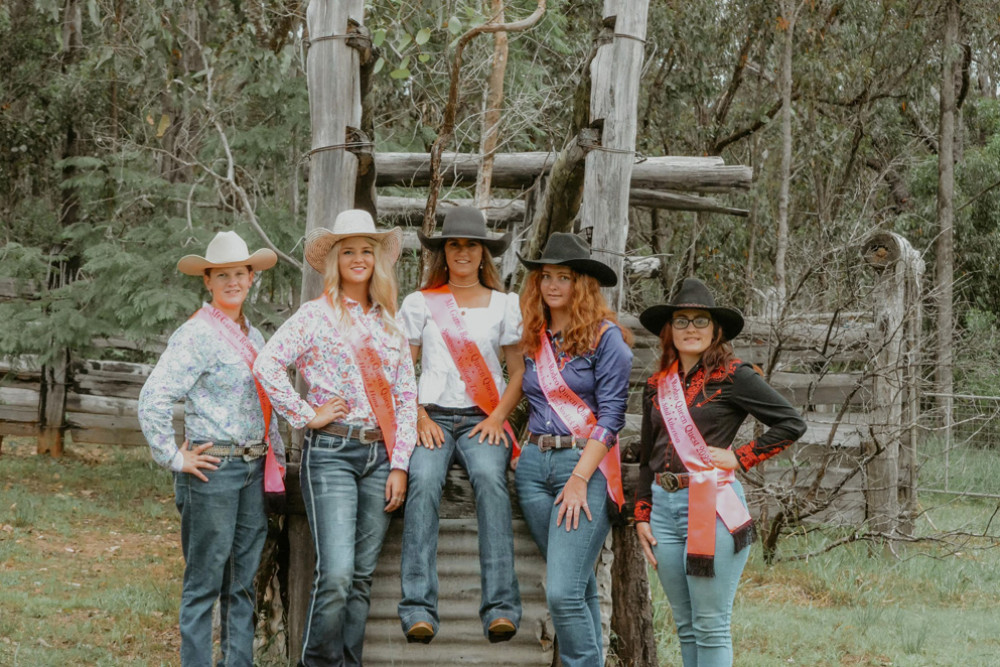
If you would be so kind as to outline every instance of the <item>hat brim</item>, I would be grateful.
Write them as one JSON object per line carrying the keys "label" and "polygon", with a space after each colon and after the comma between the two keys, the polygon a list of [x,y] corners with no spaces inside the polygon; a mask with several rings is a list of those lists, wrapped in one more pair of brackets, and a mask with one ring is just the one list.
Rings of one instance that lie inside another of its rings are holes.
{"label": "hat brim", "polygon": [[642,325],[653,334],[657,336],[661,335],[663,327],[670,322],[673,314],[679,310],[689,310],[694,309],[708,311],[715,322],[721,327],[724,338],[728,341],[734,339],[743,330],[745,322],[741,312],[737,309],[725,307],[708,307],[697,304],[679,304],[675,305],[657,305],[646,309],[640,314],[639,319]]}
{"label": "hat brim", "polygon": [[595,278],[602,287],[612,287],[618,284],[618,276],[611,267],[597,260],[583,258],[563,260],[546,260],[530,261],[518,255],[519,261],[529,270],[539,270],[548,265],[554,265],[565,266],[575,271]]}
{"label": "hat brim", "polygon": [[186,255],[177,262],[177,269],[185,275],[198,276],[204,275],[204,270],[212,268],[224,268],[240,266],[249,266],[255,271],[267,270],[276,265],[278,259],[275,252],[269,249],[260,249],[250,255],[244,260],[221,263],[212,262],[201,256],[193,255]]}
{"label": "hat brim", "polygon": [[387,231],[353,231],[348,233],[338,234],[324,228],[314,229],[308,236],[305,246],[304,255],[306,262],[320,274],[325,274],[327,256],[335,244],[344,238],[359,237],[371,238],[380,245],[385,260],[390,264],[394,264],[401,254],[403,233],[399,226]]}
{"label": "hat brim", "polygon": [[446,240],[452,238],[473,240],[479,242],[489,250],[491,254],[495,257],[504,252],[510,244],[511,236],[509,232],[499,237],[481,237],[465,235],[441,235],[430,237],[426,236],[421,230],[417,230],[417,236],[422,246],[427,249],[433,251],[437,251],[442,249]]}

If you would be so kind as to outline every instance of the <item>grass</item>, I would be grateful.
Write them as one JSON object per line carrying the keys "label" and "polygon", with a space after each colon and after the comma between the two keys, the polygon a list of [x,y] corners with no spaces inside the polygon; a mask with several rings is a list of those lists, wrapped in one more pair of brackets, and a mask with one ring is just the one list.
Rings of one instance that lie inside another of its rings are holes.
{"label": "grass", "polygon": [[[15,667],[86,665],[176,665],[179,646],[176,623],[183,569],[178,524],[169,475],[152,464],[145,449],[71,447],[61,461],[35,456],[33,440],[6,438],[0,458],[0,665]],[[819,550],[843,531],[829,530],[785,537],[779,546],[780,563],[765,565],[755,545],[736,600],[733,619],[736,664],[745,667],[784,665],[971,666],[1000,665],[1000,620],[995,609],[1000,592],[1000,552],[989,539],[968,537],[945,544],[927,542],[898,546],[895,555],[875,554],[865,542],[847,545],[807,560],[786,560],[791,555]],[[923,514],[916,527],[923,536],[949,530],[982,533],[1000,501],[922,494]],[[655,622],[661,665],[679,665],[679,651],[667,603],[657,582],[653,586]],[[1000,463],[985,455],[966,466],[979,479],[1000,474]],[[992,536],[1000,535],[1000,523],[989,530]]]}

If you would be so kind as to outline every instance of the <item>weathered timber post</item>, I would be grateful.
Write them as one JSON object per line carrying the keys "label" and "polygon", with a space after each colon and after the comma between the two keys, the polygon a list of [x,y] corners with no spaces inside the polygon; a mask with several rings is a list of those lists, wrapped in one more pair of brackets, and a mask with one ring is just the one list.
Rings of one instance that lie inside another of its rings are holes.
{"label": "weathered timber post", "polygon": [[[912,442],[908,436],[913,425],[904,423],[904,412],[912,412],[911,396],[906,383],[912,350],[908,349],[911,340],[907,330],[911,316],[907,297],[914,279],[923,271],[923,262],[907,240],[895,233],[879,232],[868,237],[861,248],[866,262],[879,273],[872,295],[872,304],[876,326],[871,345],[874,353],[873,398],[875,408],[872,413],[867,455],[872,457],[867,465],[866,514],[872,530],[891,538],[899,532],[901,519],[901,495],[904,504],[911,502],[913,492],[912,483]],[[916,414],[907,414],[910,419],[915,419]]]}
{"label": "weathered timber post", "polygon": [[[635,152],[639,79],[643,61],[649,0],[605,0],[602,37],[591,65],[591,126],[600,129],[600,145],[587,152],[585,160],[585,184],[580,216],[583,230],[590,227],[593,255],[622,274],[628,229],[628,207]],[[657,665],[646,564],[632,526],[624,525],[613,528],[612,601],[611,629],[619,639],[615,647],[619,665]],[[611,307],[617,311],[622,304],[623,280],[617,287],[604,291]],[[626,491],[626,498],[634,498],[634,487]]]}
{"label": "weathered timber post", "polygon": [[68,371],[69,363],[69,351],[63,348],[52,361],[42,368],[39,398],[39,431],[36,450],[37,454],[48,454],[54,457],[60,457],[63,453],[63,437],[65,429],[65,415]]}
{"label": "weathered timber post", "polygon": [[[355,36],[364,16],[364,0],[312,0],[307,11],[309,49],[307,57],[307,77],[312,135],[310,158],[306,233],[320,227],[330,227],[338,213],[354,206],[358,172],[358,159],[346,146],[357,134],[347,128],[361,128],[360,53],[347,39]],[[290,507],[287,518],[289,549],[288,595],[289,605],[287,620],[290,659],[294,661],[299,655],[315,561],[310,531],[302,506],[298,475],[300,450],[291,449],[286,480]],[[323,277],[307,265],[303,267],[302,302],[318,297],[323,290]]]}

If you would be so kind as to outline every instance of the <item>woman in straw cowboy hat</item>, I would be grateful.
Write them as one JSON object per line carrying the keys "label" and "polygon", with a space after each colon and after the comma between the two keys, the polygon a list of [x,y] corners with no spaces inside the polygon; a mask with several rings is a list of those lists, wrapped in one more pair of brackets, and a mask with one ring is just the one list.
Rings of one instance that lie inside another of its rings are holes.
{"label": "woman in straw cowboy hat", "polygon": [[[264,464],[269,442],[272,455],[283,468],[284,450],[268,403],[256,386],[251,368],[256,351],[265,345],[262,335],[245,318],[241,309],[257,271],[268,269],[278,261],[274,251],[263,249],[250,254],[245,242],[233,231],[218,233],[209,245],[205,256],[187,255],[178,262],[180,272],[201,277],[212,299],[174,333],[140,393],[138,408],[139,422],[157,463],[173,471],[176,503],[181,515],[181,537],[185,566],[179,623],[181,635],[181,661],[184,666],[212,664],[212,609],[218,598],[222,617],[220,665],[253,665],[254,583],[267,528],[264,500]],[[184,443],[176,447],[172,418],[173,404],[184,399]]]}
{"label": "woman in straw cowboy hat", "polygon": [[531,271],[522,293],[523,335],[520,347],[527,360],[522,386],[529,403],[529,437],[522,450],[515,477],[520,504],[533,537],[546,561],[546,593],[562,663],[567,667],[592,667],[603,663],[601,619],[594,565],[610,528],[610,514],[615,514],[623,502],[617,434],[624,425],[631,361],[630,332],[619,325],[614,312],[609,309],[599,288],[616,285],[618,277],[610,267],[590,257],[589,249],[581,238],[573,234],[553,233],[539,260],[520,260]]}
{"label": "woman in straw cowboy hat", "polygon": [[[408,641],[429,642],[438,629],[436,556],[441,495],[450,463],[456,459],[468,472],[476,500],[481,576],[481,618],[485,636],[492,642],[508,640],[515,634],[521,615],[520,597],[514,569],[511,512],[506,473],[515,442],[504,421],[520,400],[524,365],[518,349],[521,318],[517,294],[505,294],[492,259],[509,244],[509,236],[497,238],[488,233],[483,212],[471,207],[456,207],[446,214],[440,236],[428,237],[418,232],[421,243],[430,251],[430,268],[422,289],[405,297],[399,316],[414,359],[422,358],[418,403],[418,447],[411,458],[401,560],[402,599],[397,609]],[[511,383],[504,384],[501,354],[507,365]]]}
{"label": "woman in straw cowboy hat", "polygon": [[[733,476],[736,469],[744,471],[783,450],[805,432],[805,424],[793,407],[764,381],[755,369],[735,358],[730,341],[743,329],[744,319],[737,309],[716,306],[714,298],[702,281],[688,277],[672,303],[647,308],[639,317],[644,327],[661,338],[662,354],[659,371],[649,379],[643,402],[640,473],[635,511],[636,529],[646,557],[656,569],[672,608],[685,667],[719,667],[733,664],[730,622],[734,597],[754,533],[740,482]],[[737,431],[749,413],[769,428],[755,440],[732,450],[731,446]]]}
{"label": "woman in straw cowboy hat", "polygon": [[[406,341],[395,321],[396,283],[392,267],[400,255],[401,230],[377,231],[371,216],[363,210],[348,210],[338,215],[331,230],[317,229],[308,236],[304,252],[308,264],[325,275],[324,296],[305,304],[277,331],[259,357],[255,369],[278,410],[295,428],[307,427],[300,471],[302,492],[316,553],[315,573],[299,665],[360,665],[373,574],[392,512],[402,506],[405,498],[409,460],[416,440],[416,389],[412,361]],[[294,364],[310,388],[304,401],[289,382],[286,368]]]}

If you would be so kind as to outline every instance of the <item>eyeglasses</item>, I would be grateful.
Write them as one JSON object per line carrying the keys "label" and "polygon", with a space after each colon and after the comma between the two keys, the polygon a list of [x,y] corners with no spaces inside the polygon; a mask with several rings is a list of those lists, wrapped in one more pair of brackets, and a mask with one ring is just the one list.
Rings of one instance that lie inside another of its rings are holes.
{"label": "eyeglasses", "polygon": [[674,329],[682,330],[687,328],[691,323],[698,329],[703,329],[707,327],[712,323],[712,318],[705,316],[699,316],[692,319],[683,317],[674,318],[671,323]]}

